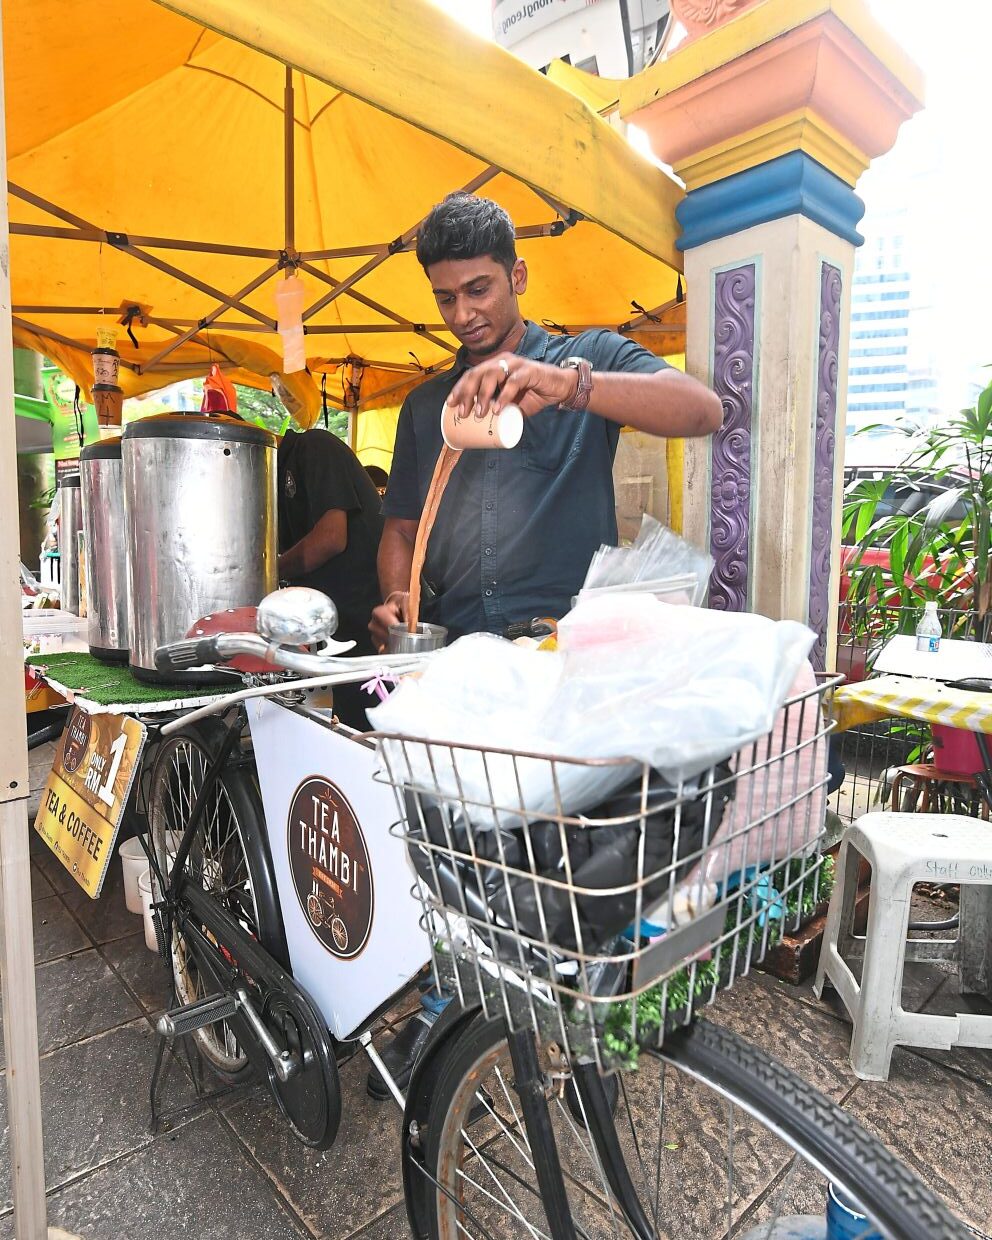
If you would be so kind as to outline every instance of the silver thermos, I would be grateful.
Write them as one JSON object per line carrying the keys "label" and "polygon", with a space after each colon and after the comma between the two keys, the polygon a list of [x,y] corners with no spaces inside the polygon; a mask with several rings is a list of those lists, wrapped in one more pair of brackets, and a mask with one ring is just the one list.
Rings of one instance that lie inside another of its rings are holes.
{"label": "silver thermos", "polygon": [[59,483],[60,501],[59,533],[60,585],[62,609],[78,616],[80,608],[79,577],[79,533],[82,527],[80,478],[78,474],[70,474],[63,477]]}
{"label": "silver thermos", "polygon": [[88,445],[80,452],[80,468],[85,555],[86,559],[87,636],[91,655],[104,661],[128,661],[127,577],[121,437],[117,436]]}
{"label": "silver thermos", "polygon": [[129,424],[122,441],[128,579],[130,668],[141,681],[195,683],[219,679],[216,673],[200,670],[164,675],[155,668],[155,648],[188,636],[196,621],[224,610],[256,605],[277,586],[276,438],[271,432],[229,417],[158,415]]}

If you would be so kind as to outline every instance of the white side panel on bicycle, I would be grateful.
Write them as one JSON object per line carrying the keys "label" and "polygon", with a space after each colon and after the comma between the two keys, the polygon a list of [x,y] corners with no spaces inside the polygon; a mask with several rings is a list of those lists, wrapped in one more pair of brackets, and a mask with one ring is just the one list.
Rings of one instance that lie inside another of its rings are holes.
{"label": "white side panel on bicycle", "polygon": [[272,856],[293,974],[318,1005],[332,1033],[341,1038],[353,1032],[430,960],[429,942],[420,925],[421,906],[410,893],[415,880],[403,842],[388,831],[397,814],[394,790],[374,781],[375,750],[321,724],[261,698],[249,701],[247,707]]}

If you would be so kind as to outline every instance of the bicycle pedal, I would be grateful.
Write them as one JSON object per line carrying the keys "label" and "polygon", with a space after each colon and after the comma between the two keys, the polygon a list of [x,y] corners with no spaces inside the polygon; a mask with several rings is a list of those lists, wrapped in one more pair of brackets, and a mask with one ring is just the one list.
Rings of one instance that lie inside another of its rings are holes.
{"label": "bicycle pedal", "polygon": [[234,1015],[238,1009],[238,1002],[234,997],[223,993],[219,993],[164,1013],[156,1023],[157,1030],[161,1036],[171,1039],[188,1034]]}

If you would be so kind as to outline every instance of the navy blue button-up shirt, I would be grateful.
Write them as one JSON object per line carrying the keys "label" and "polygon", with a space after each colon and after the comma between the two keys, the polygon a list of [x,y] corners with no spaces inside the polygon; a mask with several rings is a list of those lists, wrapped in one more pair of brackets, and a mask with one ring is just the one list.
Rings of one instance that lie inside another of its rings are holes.
{"label": "navy blue button-up shirt", "polygon": [[[612,468],[621,426],[590,413],[572,413],[548,407],[524,421],[522,440],[516,449],[465,450],[447,485],[429,543],[423,575],[434,597],[422,607],[422,618],[448,627],[450,637],[477,631],[501,632],[511,623],[540,615],[563,616],[580,588],[593,553],[603,544],[616,544],[617,534]],[[419,521],[442,442],[440,427],[441,409],[456,380],[469,364],[462,349],[452,370],[422,383],[405,399],[399,418],[389,483],[383,506],[383,516]],[[594,371],[652,373],[668,365],[629,339],[600,328],[573,337],[552,335],[530,322],[516,351],[521,356],[555,365],[571,355],[587,358]]]}

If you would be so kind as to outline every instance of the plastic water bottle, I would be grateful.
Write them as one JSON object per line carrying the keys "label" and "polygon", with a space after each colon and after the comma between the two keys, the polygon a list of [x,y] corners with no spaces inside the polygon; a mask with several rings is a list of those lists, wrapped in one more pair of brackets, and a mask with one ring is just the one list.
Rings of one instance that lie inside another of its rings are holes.
{"label": "plastic water bottle", "polygon": [[881,1233],[876,1231],[868,1219],[832,1182],[828,1188],[828,1195],[826,1216],[827,1232],[827,1240],[883,1240]]}
{"label": "plastic water bottle", "polygon": [[924,613],[916,629],[916,649],[920,652],[938,653],[942,634],[939,618],[937,612],[937,604],[934,600],[925,603]]}
{"label": "plastic water bottle", "polygon": [[748,1232],[741,1240],[882,1240],[881,1235],[870,1222],[844,1194],[831,1183],[828,1187],[826,1211],[825,1216],[791,1216],[762,1224]]}

